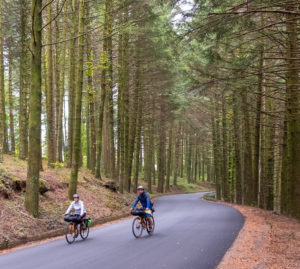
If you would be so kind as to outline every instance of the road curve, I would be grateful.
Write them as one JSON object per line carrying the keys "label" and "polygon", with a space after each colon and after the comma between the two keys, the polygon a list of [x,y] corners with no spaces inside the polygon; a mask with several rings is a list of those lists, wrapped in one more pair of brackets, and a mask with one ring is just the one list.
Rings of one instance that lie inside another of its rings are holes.
{"label": "road curve", "polygon": [[177,269],[208,269],[215,268],[236,237],[243,225],[244,221],[243,217],[238,211],[231,207],[204,201],[201,199],[204,193],[184,194],[161,197],[155,201],[156,211],[154,215],[156,222],[156,228],[152,237],[145,234],[141,239],[134,239],[131,230],[132,219],[105,226],[92,230],[88,239],[84,241],[79,239],[69,246],[63,238],[53,241],[8,253],[0,256],[0,269],[7,269],[126,269],[158,269],[162,268]]}

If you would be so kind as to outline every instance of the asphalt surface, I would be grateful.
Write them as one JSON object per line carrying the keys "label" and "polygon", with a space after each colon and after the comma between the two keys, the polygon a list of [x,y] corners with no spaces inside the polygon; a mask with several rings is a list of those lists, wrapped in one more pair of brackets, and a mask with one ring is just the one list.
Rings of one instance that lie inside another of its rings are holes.
{"label": "asphalt surface", "polygon": [[64,239],[60,239],[5,254],[0,256],[0,269],[7,269],[101,269],[157,269],[161,268],[178,269],[208,269],[215,268],[233,242],[244,223],[243,216],[234,208],[201,200],[203,193],[166,196],[155,200],[156,211],[154,215],[156,223],[154,234],[150,237],[145,230],[141,239],[135,239],[131,231],[132,219],[123,221],[91,230],[88,240],[83,241],[78,238],[72,245],[68,245]]}

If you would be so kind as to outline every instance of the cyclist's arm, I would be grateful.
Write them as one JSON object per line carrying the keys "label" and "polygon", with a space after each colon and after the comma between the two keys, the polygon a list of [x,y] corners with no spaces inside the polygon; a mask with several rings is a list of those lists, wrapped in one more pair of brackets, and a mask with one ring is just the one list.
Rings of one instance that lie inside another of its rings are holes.
{"label": "cyclist's arm", "polygon": [[151,203],[150,195],[148,193],[146,196],[147,204],[147,208],[150,209]]}
{"label": "cyclist's arm", "polygon": [[82,201],[81,202],[81,208],[80,215],[83,215],[84,211],[84,205]]}
{"label": "cyclist's arm", "polygon": [[65,214],[69,214],[73,207],[73,203],[72,201],[70,205],[65,213]]}
{"label": "cyclist's arm", "polygon": [[81,210],[80,214],[82,217],[84,210],[84,205],[82,201],[81,202]]}
{"label": "cyclist's arm", "polygon": [[133,204],[132,208],[135,208],[139,200],[139,195],[137,195],[136,199]]}

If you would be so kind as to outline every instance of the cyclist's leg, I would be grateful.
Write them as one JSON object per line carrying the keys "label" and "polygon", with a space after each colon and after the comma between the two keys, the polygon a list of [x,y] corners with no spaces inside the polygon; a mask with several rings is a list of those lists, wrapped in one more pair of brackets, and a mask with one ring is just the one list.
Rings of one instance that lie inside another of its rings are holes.
{"label": "cyclist's leg", "polygon": [[79,233],[78,224],[79,223],[75,222],[73,223],[74,227],[75,237],[77,237]]}
{"label": "cyclist's leg", "polygon": [[[149,227],[151,230],[153,225],[152,221],[151,214],[146,213],[148,224],[149,222]],[[151,213],[152,211],[152,209],[150,208]]]}
{"label": "cyclist's leg", "polygon": [[86,214],[85,212],[81,218],[81,222],[84,228],[86,228],[86,222],[84,220],[85,216],[86,218]]}
{"label": "cyclist's leg", "polygon": [[147,218],[149,225],[149,227],[151,230],[153,225],[151,217],[147,217]]}

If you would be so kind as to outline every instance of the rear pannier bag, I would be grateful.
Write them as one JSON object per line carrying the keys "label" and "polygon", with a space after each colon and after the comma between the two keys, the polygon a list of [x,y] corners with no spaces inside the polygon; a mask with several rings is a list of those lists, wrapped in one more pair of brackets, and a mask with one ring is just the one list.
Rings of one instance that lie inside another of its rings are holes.
{"label": "rear pannier bag", "polygon": [[87,227],[90,227],[92,222],[91,219],[92,218],[88,218],[84,220]]}

